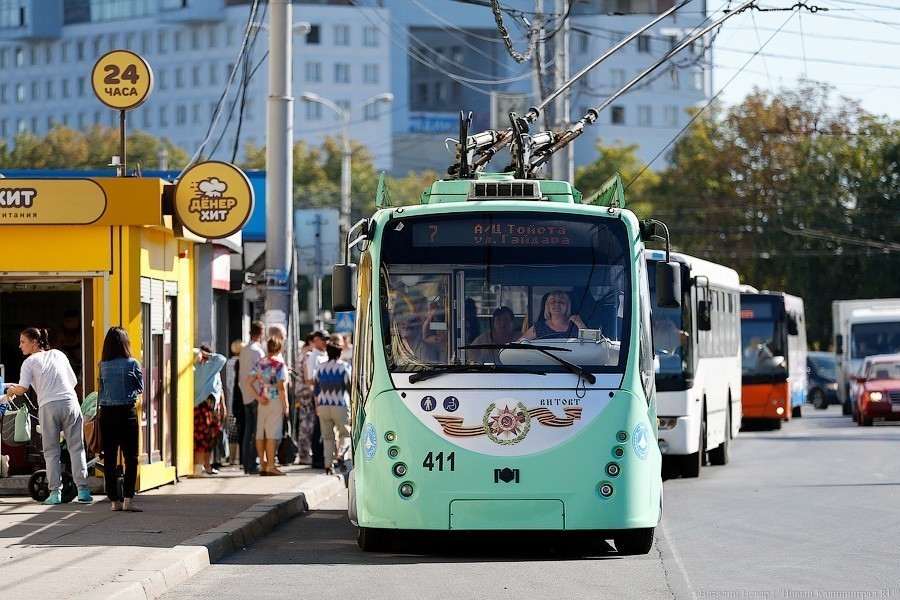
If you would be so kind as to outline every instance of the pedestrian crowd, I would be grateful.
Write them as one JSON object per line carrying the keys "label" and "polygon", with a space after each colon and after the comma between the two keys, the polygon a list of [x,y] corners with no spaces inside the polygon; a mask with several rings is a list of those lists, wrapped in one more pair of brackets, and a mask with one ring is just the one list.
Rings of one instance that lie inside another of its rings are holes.
{"label": "pedestrian crowd", "polygon": [[[214,477],[224,465],[240,465],[246,475],[283,476],[277,465],[297,463],[333,471],[344,466],[350,449],[350,401],[352,347],[343,335],[320,329],[309,334],[296,355],[293,369],[285,359],[287,331],[280,324],[266,328],[260,320],[250,323],[248,343],[236,339],[230,346],[230,358],[217,353],[206,343],[193,350],[194,390],[194,477]],[[65,352],[51,348],[47,330],[30,327],[20,333],[19,346],[24,358],[18,382],[3,385],[2,408],[15,409],[12,400],[19,396],[38,399],[35,404],[46,471],[46,504],[60,504],[68,500],[64,486],[74,484],[72,494],[78,502],[89,503],[87,451],[105,457],[117,457],[103,471],[106,494],[113,511],[143,512],[134,502],[138,467],[140,420],[136,405],[144,391],[144,375],[139,361],[133,356],[128,331],[118,326],[107,330],[97,371],[98,383],[96,421],[92,424],[78,401],[81,385]]]}

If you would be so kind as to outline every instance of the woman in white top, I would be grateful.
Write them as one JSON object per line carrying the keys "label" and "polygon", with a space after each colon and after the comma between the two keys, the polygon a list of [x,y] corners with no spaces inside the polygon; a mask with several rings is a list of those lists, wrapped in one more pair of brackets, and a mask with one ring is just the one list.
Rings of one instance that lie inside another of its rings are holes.
{"label": "woman in white top", "polygon": [[47,329],[28,328],[20,333],[19,348],[26,357],[20,372],[19,384],[10,385],[6,392],[10,397],[25,394],[30,386],[34,388],[38,397],[38,416],[41,427],[44,457],[47,471],[50,494],[44,504],[61,504],[61,455],[60,432],[65,436],[70,454],[74,480],[78,488],[77,501],[87,503],[93,501],[88,489],[86,461],[83,438],[83,419],[74,387],[77,381],[66,354],[49,348]]}

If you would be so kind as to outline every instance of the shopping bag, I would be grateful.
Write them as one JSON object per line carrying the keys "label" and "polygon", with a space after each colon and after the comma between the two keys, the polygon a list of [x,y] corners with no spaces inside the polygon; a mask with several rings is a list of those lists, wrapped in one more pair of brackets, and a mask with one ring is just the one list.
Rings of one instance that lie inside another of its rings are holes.
{"label": "shopping bag", "polygon": [[14,435],[13,438],[15,442],[22,443],[30,442],[31,437],[31,429],[30,416],[28,410],[25,408],[16,411]]}
{"label": "shopping bag", "polygon": [[92,392],[82,401],[81,409],[84,421],[87,422],[92,420],[96,417],[98,409],[98,400],[99,396],[97,392]]}

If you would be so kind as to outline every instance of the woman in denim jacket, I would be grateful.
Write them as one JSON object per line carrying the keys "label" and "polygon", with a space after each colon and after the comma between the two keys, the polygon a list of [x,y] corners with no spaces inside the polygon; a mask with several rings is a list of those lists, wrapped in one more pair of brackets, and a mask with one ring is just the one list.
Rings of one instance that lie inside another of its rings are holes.
{"label": "woman in denim jacket", "polygon": [[[135,406],[138,396],[143,390],[143,375],[139,362],[133,358],[127,331],[120,327],[111,327],[104,341],[100,363],[99,418],[105,464],[105,487],[114,511],[143,512],[132,503],[136,484],[138,457],[139,421]],[[116,464],[120,447],[124,458],[124,484],[123,497],[119,497]]]}

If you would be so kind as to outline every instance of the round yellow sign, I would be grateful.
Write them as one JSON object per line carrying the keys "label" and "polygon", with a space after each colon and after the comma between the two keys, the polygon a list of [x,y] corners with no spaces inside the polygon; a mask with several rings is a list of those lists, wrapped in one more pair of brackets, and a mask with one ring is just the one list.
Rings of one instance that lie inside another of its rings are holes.
{"label": "round yellow sign", "polygon": [[254,192],[249,180],[245,173],[232,164],[218,161],[210,161],[195,165],[186,172],[179,181],[175,190],[175,212],[184,227],[196,235],[208,239],[219,239],[227,237],[240,230],[251,216],[254,205]]}
{"label": "round yellow sign", "polygon": [[102,56],[95,64],[92,71],[92,85],[95,93],[101,102],[111,108],[118,110],[129,110],[138,107],[150,96],[153,88],[153,73],[148,63],[139,55],[128,50],[113,50]]}

